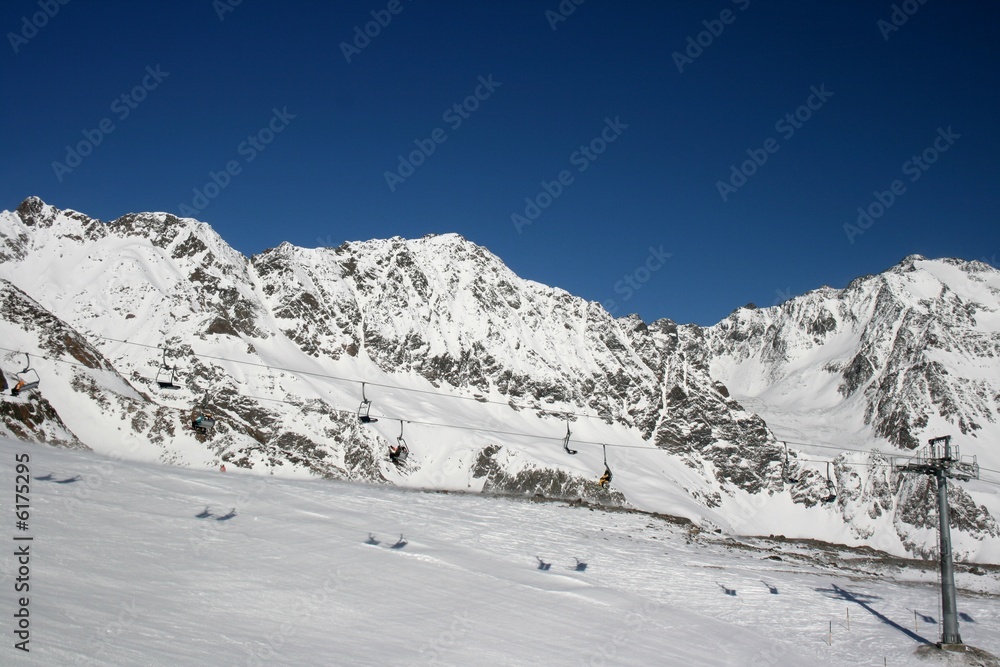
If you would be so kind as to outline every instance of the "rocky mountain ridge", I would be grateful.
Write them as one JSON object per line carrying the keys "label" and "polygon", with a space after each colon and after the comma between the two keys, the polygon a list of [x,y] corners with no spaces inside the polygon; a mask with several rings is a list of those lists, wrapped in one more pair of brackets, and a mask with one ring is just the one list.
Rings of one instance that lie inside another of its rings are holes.
{"label": "rocky mountain ridge", "polygon": [[[885,463],[945,428],[988,463],[997,455],[986,441],[997,434],[1000,276],[985,264],[911,257],[883,274],[860,278],[843,290],[824,288],[769,309],[739,309],[714,328],[611,317],[600,305],[516,276],[496,256],[456,235],[350,242],[335,248],[304,249],[286,243],[249,258],[233,250],[207,224],[162,213],[131,214],[106,223],[29,198],[16,211],[0,213],[0,276],[3,280],[4,373],[11,378],[23,351],[35,355],[44,383],[19,405],[50,406],[49,431],[23,429],[23,420],[8,409],[3,422],[14,435],[184,465],[230,465],[262,473],[312,475],[423,487],[568,496],[676,513],[724,530],[793,534],[926,554],[928,522],[919,481],[893,475]],[[962,548],[967,557],[1000,557],[996,494],[955,488]],[[363,426],[355,416],[364,380],[381,421]],[[399,436],[411,444],[412,460],[400,469],[385,460],[385,451]],[[199,410],[221,416],[216,431],[204,436],[186,426]],[[176,366],[184,388],[165,392],[154,381],[161,365]],[[606,458],[616,475],[610,492],[594,484]],[[843,450],[781,445],[779,440],[842,445]],[[560,441],[569,429],[580,455],[568,456]]]}

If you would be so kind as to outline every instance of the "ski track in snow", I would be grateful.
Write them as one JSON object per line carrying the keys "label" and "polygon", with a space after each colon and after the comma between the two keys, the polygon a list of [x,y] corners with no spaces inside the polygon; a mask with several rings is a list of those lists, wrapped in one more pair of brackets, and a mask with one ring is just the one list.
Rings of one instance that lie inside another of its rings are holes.
{"label": "ski track in snow", "polygon": [[[9,548],[0,562],[5,577],[2,664],[57,665],[700,665],[904,665],[915,664],[916,635],[935,642],[937,624],[914,621],[914,610],[938,621],[936,573],[882,566],[868,574],[836,566],[834,553],[787,543],[775,561],[772,543],[749,549],[753,540],[689,534],[687,528],[645,515],[607,512],[555,503],[455,494],[413,492],[396,488],[164,467],[0,439],[0,477],[13,484],[15,453],[31,456],[30,654],[13,649],[14,559]],[[1000,576],[995,573],[959,579],[962,639],[995,653],[1000,649]],[[838,588],[858,597],[868,607],[844,599]]]}

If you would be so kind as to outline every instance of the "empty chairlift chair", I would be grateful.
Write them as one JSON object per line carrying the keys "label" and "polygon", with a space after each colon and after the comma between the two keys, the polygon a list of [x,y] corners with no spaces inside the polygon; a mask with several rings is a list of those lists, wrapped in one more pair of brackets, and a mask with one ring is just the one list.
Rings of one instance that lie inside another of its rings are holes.
{"label": "empty chairlift chair", "polygon": [[578,450],[570,449],[569,444],[571,433],[569,426],[569,422],[567,418],[566,433],[563,439],[563,447],[566,452],[571,455],[576,455]]}
{"label": "empty chairlift chair", "polygon": [[161,389],[170,389],[174,390],[182,388],[178,382],[176,366],[172,366],[167,363],[167,349],[164,347],[162,361],[156,376],[156,382]]}
{"label": "empty chairlift chair", "polygon": [[788,472],[789,464],[788,448],[787,443],[783,443],[784,447],[784,457],[781,470],[783,483],[792,484],[796,484],[799,480],[790,476]]}
{"label": "empty chairlift chair", "polygon": [[826,478],[827,490],[827,495],[821,499],[823,503],[830,503],[836,500],[837,497],[836,492],[836,487],[830,475],[830,463],[827,462]]}
{"label": "empty chairlift chair", "polygon": [[365,395],[365,383],[362,381],[362,401],[358,409],[358,419],[360,423],[367,424],[377,422],[378,420],[370,416],[372,401],[368,400]]}

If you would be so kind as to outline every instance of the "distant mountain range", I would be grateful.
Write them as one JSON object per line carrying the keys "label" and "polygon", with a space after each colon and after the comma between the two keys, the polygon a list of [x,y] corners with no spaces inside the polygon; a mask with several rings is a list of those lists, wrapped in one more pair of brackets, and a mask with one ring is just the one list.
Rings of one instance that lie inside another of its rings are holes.
{"label": "distant mountain range", "polygon": [[[935,551],[935,511],[928,479],[891,473],[891,459],[910,455],[930,437],[945,434],[986,469],[1000,470],[1000,273],[985,263],[911,256],[882,274],[859,277],[844,289],[824,287],[771,308],[742,307],[712,328],[611,316],[600,305],[516,276],[491,252],[454,234],[353,242],[334,248],[303,249],[286,243],[249,258],[235,251],[205,223],[161,213],[130,214],[106,223],[32,198],[0,216],[0,356],[8,385],[29,364],[40,386],[0,404],[0,431],[25,439],[166,463],[298,476],[318,476],[427,488],[572,497],[686,516],[702,528],[814,538],[927,556]],[[972,481],[951,486],[957,556],[1000,563],[999,486]],[[411,458],[399,468],[385,456],[400,436],[409,446]],[[193,416],[214,414],[218,424],[205,434],[190,427]],[[376,423],[359,423],[362,383]],[[608,490],[595,484],[606,463],[615,474]],[[172,377],[180,389],[161,388],[156,380]]]}

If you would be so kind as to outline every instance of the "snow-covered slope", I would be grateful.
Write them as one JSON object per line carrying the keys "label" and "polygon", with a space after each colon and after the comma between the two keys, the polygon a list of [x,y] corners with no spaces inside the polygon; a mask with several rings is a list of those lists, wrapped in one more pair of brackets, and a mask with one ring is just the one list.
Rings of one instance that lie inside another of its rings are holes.
{"label": "snow-covered slope", "polygon": [[[549,665],[696,665],[700,667],[993,664],[989,662],[951,662],[927,644],[938,639],[937,585],[934,567],[809,543],[724,538],[650,515],[596,511],[569,503],[544,503],[460,494],[415,493],[392,488],[325,480],[297,480],[161,466],[0,439],[0,479],[14,480],[17,456],[29,481],[29,525],[0,559],[6,582],[19,577],[27,588],[4,595],[2,664],[35,665]],[[997,568],[959,567],[960,632],[965,643],[996,654],[1000,648],[997,614],[1000,574]],[[13,548],[28,548],[20,563]]]}
{"label": "snow-covered slope", "polygon": [[[951,259],[931,260],[913,255],[883,274],[858,278],[843,290],[823,288],[768,309],[740,309],[707,331],[712,357],[712,371],[741,403],[760,414],[779,438],[794,443],[814,456],[828,457],[836,448],[908,452],[924,444],[928,437],[951,433],[967,458],[975,456],[983,468],[1000,470],[1000,410],[1000,272],[986,264]],[[853,532],[863,539],[886,531],[889,517],[909,550],[919,554],[935,529],[936,518],[927,515],[928,480],[885,476],[882,455],[853,451],[837,456],[832,467],[841,490],[837,505]],[[998,535],[995,504],[974,485],[951,488],[952,505],[962,508],[959,523],[981,540]]]}
{"label": "snow-covered slope", "polygon": [[[674,514],[729,532],[778,533],[876,546],[897,553],[927,553],[929,520],[917,480],[902,483],[886,469],[856,466],[887,461],[866,453],[877,445],[887,453],[943,431],[960,435],[964,453],[979,454],[996,414],[996,272],[985,271],[973,306],[966,286],[951,286],[972,265],[926,262],[957,297],[900,292],[910,279],[900,267],[874,281],[900,274],[896,289],[847,302],[857,288],[820,291],[828,301],[737,313],[712,329],[612,317],[597,304],[515,276],[496,256],[456,235],[346,243],[336,248],[304,249],[285,244],[248,259],[235,251],[203,223],[162,213],[131,214],[106,223],[29,198],[15,212],[0,212],[0,277],[36,303],[40,313],[90,345],[102,364],[84,372],[31,335],[22,318],[0,313],[0,337],[11,342],[3,369],[9,378],[27,351],[44,382],[27,401],[47,401],[68,435],[102,453],[200,467],[228,466],[288,476],[322,476],[420,487],[577,497]],[[955,533],[961,557],[1000,562],[996,486],[968,484]],[[920,329],[920,322],[937,322],[942,299],[955,313],[976,311],[960,323],[981,338],[963,338],[964,366],[951,357],[929,357],[928,334],[947,340],[957,330],[950,322]],[[399,469],[386,460],[387,447],[402,434],[412,451],[409,463]],[[182,390],[162,390],[154,381],[163,360],[179,369]],[[773,429],[784,439],[864,450],[837,457],[837,450],[791,446],[787,461]],[[204,437],[186,426],[201,411],[221,417],[214,433]],[[364,426],[355,419],[364,381],[378,422]],[[896,396],[896,387],[916,390],[917,377],[925,381],[928,403]],[[606,458],[615,475],[610,490],[595,485]],[[968,406],[947,391],[974,390],[979,402]],[[849,429],[856,439],[832,438],[827,422]],[[561,443],[568,427],[576,456],[567,455]],[[906,424],[907,435],[885,440],[895,424]],[[881,356],[863,351],[893,342]],[[867,375],[859,358],[868,359],[876,370]],[[899,322],[893,303],[911,314]]]}

